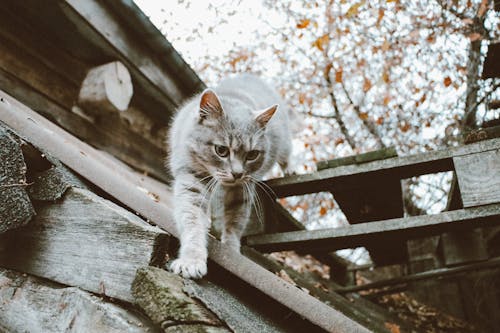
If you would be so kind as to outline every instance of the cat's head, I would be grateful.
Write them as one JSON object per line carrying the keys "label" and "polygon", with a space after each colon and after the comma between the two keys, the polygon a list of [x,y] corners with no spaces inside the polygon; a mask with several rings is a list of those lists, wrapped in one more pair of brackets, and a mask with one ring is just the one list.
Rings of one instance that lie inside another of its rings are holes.
{"label": "cat's head", "polygon": [[266,134],[266,127],[277,110],[278,104],[263,110],[251,110],[248,105],[230,100],[226,101],[223,108],[220,100],[213,90],[207,89],[202,94],[200,99],[196,139],[198,145],[194,147],[196,164],[200,167],[204,167],[209,174],[227,186],[239,184],[243,182],[250,181],[250,177],[262,177],[263,166],[268,165],[268,161],[272,154],[269,150],[269,139]]}

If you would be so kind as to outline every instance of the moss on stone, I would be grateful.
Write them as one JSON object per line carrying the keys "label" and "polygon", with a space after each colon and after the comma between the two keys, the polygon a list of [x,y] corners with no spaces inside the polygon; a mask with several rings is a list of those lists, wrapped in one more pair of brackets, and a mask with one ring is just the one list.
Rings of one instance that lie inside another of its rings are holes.
{"label": "moss on stone", "polygon": [[155,323],[160,324],[164,322],[177,322],[181,323],[185,322],[190,323],[194,322],[202,324],[215,325],[220,325],[219,320],[202,305],[198,302],[187,295],[183,290],[183,279],[177,275],[155,267],[146,267],[138,270],[137,274],[132,286],[132,293],[135,298],[136,302]]}

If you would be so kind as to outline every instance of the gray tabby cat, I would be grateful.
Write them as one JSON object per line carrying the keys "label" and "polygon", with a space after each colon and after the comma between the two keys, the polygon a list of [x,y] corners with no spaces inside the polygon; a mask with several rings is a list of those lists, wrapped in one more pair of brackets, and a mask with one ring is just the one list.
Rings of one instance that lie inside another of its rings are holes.
{"label": "gray tabby cat", "polygon": [[286,171],[291,147],[291,135],[289,129],[287,109],[279,108],[276,102],[280,101],[278,94],[257,77],[247,74],[223,81],[215,90],[208,89],[196,96],[178,111],[169,133],[170,151],[170,169],[174,179],[173,189],[175,200],[174,216],[180,236],[180,244],[179,257],[169,266],[172,271],[187,278],[199,278],[207,274],[207,239],[210,226],[210,202],[215,192],[220,193],[219,198],[223,198],[224,220],[221,238],[221,242],[238,252],[240,248],[240,239],[250,218],[256,183],[277,163]]}

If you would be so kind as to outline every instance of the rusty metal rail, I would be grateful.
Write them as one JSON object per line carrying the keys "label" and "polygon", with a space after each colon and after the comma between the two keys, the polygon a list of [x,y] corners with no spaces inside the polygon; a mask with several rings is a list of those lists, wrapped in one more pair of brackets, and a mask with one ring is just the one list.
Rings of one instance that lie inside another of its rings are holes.
{"label": "rusty metal rail", "polygon": [[[171,214],[172,201],[169,190],[157,182],[133,171],[121,163],[104,155],[57,126],[0,90],[0,120],[36,146],[55,157],[85,178],[127,206],[176,237],[177,233]],[[343,314],[276,276],[246,257],[222,246],[219,241],[211,237],[209,241],[209,258],[239,278],[318,326],[330,332],[368,332],[370,331]]]}

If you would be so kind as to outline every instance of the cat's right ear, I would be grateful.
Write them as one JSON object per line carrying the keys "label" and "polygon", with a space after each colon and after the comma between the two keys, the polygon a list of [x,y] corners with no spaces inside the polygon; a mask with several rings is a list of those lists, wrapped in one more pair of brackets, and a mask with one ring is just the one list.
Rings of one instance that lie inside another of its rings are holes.
{"label": "cat's right ear", "polygon": [[213,90],[209,89],[206,89],[201,96],[199,110],[200,119],[202,120],[211,117],[219,117],[223,114],[223,110],[219,99]]}

